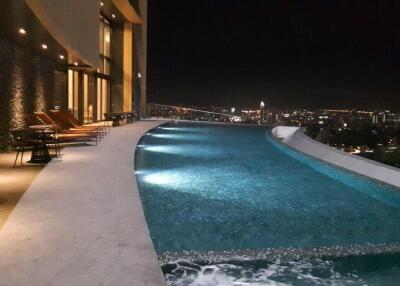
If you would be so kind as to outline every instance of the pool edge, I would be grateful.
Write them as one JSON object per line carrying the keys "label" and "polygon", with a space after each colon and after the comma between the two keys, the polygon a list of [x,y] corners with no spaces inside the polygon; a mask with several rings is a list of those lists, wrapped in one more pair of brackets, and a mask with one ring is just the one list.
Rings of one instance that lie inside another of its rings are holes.
{"label": "pool edge", "polygon": [[272,136],[285,145],[312,157],[341,168],[389,185],[400,189],[400,169],[393,167],[365,158],[344,152],[335,148],[319,142],[305,135],[303,129],[299,127],[277,126],[271,130]]}

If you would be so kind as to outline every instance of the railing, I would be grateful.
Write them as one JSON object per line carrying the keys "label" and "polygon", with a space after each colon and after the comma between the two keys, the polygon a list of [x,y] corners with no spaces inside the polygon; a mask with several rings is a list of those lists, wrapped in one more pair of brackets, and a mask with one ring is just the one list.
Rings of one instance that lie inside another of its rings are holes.
{"label": "railing", "polygon": [[237,116],[230,114],[201,110],[190,108],[152,103],[147,103],[146,113],[148,117],[152,118],[175,119],[187,120],[200,121],[225,122],[233,122]]}

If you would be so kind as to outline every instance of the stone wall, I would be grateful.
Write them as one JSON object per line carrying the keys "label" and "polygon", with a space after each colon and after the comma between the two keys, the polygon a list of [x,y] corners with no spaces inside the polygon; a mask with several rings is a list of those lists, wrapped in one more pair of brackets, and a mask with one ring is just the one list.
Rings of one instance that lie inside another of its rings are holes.
{"label": "stone wall", "polygon": [[44,111],[58,107],[64,110],[67,106],[67,67],[47,58],[40,56],[25,48],[19,46],[4,38],[0,38],[0,144],[0,151],[7,150],[9,141],[9,130],[17,128],[23,128],[27,126],[27,117],[37,111]]}

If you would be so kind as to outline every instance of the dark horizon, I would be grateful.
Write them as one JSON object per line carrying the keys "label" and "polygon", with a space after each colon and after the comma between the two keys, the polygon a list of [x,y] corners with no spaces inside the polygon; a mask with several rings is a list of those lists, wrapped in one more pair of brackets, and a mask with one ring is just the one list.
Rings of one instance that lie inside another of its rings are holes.
{"label": "dark horizon", "polygon": [[202,1],[164,0],[149,2],[149,12],[148,101],[157,103],[205,106],[209,105],[240,106],[257,106],[260,100],[264,100],[274,108],[335,108],[388,109],[400,112],[399,83],[400,43],[398,35],[400,4],[394,1],[313,1],[274,1],[206,0]]}

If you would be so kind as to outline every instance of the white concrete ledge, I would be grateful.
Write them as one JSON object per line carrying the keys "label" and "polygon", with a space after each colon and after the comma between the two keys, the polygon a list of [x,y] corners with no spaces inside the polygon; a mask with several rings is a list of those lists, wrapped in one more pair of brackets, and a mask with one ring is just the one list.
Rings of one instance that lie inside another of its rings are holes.
{"label": "white concrete ledge", "polygon": [[146,285],[153,286],[166,285],[156,255],[145,219],[137,187],[133,163],[135,147],[142,134],[164,122],[158,121],[143,121],[113,129],[97,146],[65,148],[62,161],[53,161],[46,166],[26,192],[3,227],[0,231],[0,285],[85,285]]}
{"label": "white concrete ledge", "polygon": [[345,152],[321,143],[311,138],[304,134],[303,129],[297,127],[277,126],[271,130],[273,136],[281,140],[285,144],[297,150],[337,166],[374,179],[400,188],[400,169],[383,164],[378,162]]}

